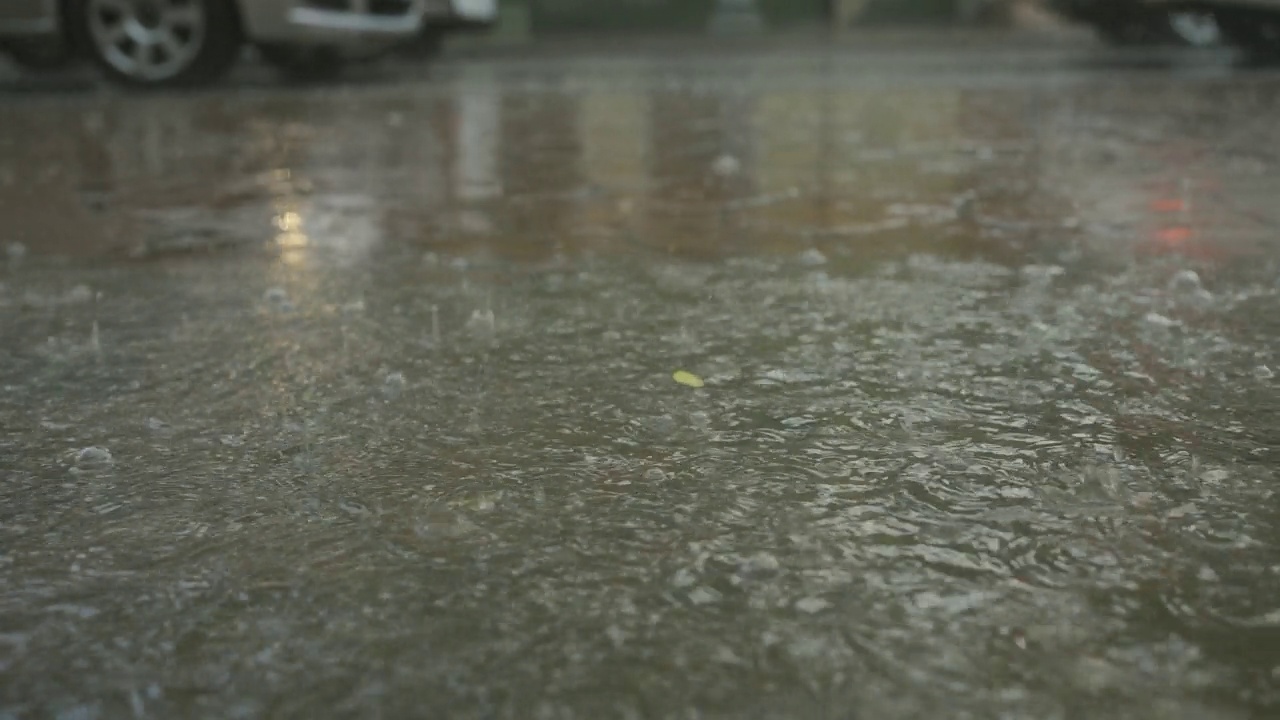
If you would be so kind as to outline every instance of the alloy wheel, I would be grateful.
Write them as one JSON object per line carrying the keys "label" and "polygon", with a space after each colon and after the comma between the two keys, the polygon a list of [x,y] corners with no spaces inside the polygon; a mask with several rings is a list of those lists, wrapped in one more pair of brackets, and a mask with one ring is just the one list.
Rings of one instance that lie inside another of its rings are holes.
{"label": "alloy wheel", "polygon": [[87,22],[90,38],[102,60],[122,76],[145,82],[161,82],[177,76],[189,68],[198,58],[206,40],[207,22],[204,6],[199,0],[86,0]]}

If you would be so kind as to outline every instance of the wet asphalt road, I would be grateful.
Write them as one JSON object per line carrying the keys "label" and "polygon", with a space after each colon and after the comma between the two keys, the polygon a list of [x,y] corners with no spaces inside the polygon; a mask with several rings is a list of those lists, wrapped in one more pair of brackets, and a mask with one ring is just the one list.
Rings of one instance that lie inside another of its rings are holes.
{"label": "wet asphalt road", "polygon": [[[1087,45],[1009,41],[951,44],[927,37],[868,46],[771,47],[758,53],[649,50],[448,61],[429,70],[364,68],[338,87],[283,88],[250,68],[222,88],[147,97],[84,89],[78,81],[12,84],[0,106],[0,564],[0,718],[1117,718],[1206,720],[1275,717],[1280,710],[1280,415],[1274,378],[1280,334],[1280,73],[1235,70],[1219,53],[1113,53]],[[701,388],[675,381],[676,370],[697,374]]]}

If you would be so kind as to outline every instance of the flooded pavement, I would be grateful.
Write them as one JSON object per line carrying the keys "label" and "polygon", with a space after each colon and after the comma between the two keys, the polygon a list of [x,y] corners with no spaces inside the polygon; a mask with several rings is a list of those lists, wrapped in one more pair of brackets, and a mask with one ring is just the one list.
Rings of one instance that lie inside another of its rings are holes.
{"label": "flooded pavement", "polygon": [[448,65],[429,78],[306,90],[233,86],[190,96],[42,95],[5,99],[0,126],[0,530],[0,718],[830,718],[1225,719],[1273,717],[1280,708],[1280,404],[1277,128],[1280,76],[1213,66],[1101,71],[1059,53],[995,51],[961,53],[508,61]]}

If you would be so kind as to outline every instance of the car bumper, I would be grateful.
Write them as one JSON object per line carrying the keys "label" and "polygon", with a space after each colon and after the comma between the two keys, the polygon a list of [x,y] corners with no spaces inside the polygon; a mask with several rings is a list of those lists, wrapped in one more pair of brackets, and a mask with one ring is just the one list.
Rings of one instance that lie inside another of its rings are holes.
{"label": "car bumper", "polygon": [[496,0],[276,0],[242,0],[241,7],[249,37],[253,42],[277,42],[350,45],[371,44],[391,44],[413,38],[429,26],[454,23],[465,25],[493,23],[497,14]]}
{"label": "car bumper", "polygon": [[1048,4],[1050,8],[1065,18],[1080,22],[1092,22],[1110,17],[1120,11],[1131,11],[1140,5],[1134,0],[1049,0]]}
{"label": "car bumper", "polygon": [[450,4],[452,10],[448,14],[453,21],[460,24],[473,25],[490,25],[496,22],[498,14],[498,5],[497,0],[453,0]]}

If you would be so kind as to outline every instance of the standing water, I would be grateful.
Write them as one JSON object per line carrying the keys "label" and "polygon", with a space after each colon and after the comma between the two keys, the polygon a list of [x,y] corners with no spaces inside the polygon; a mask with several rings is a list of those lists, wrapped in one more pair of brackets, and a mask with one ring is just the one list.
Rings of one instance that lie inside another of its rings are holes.
{"label": "standing water", "polygon": [[[120,98],[106,134],[87,136],[78,118],[61,129],[96,154],[57,156],[73,173],[111,175],[121,204],[107,220],[146,234],[181,220],[218,235],[208,252],[85,255],[85,247],[11,249],[0,289],[0,718],[231,717],[1232,719],[1280,713],[1280,521],[1276,494],[1280,289],[1272,228],[1249,219],[1275,199],[1274,167],[1243,162],[1252,141],[1276,130],[1237,110],[1265,94],[1261,86],[1081,77],[1048,90],[995,62],[991,75],[900,70],[838,57],[823,63],[701,60],[690,79],[673,79],[669,63],[523,70],[499,64],[481,89],[465,76],[411,92],[380,87],[298,94],[285,104],[245,94],[168,98],[162,113],[137,98]],[[188,138],[181,154],[131,157],[132,136],[160,130]],[[1197,194],[1195,218],[1152,209],[1164,185]],[[53,162],[54,144],[4,147],[17,163]],[[77,198],[53,191],[43,213],[75,218]],[[463,112],[499,114],[461,134],[442,121]],[[0,125],[47,119],[38,103],[14,109]],[[80,285],[99,292],[96,304],[59,300]],[[16,226],[50,218],[9,210]]]}

